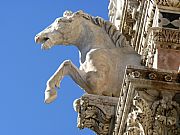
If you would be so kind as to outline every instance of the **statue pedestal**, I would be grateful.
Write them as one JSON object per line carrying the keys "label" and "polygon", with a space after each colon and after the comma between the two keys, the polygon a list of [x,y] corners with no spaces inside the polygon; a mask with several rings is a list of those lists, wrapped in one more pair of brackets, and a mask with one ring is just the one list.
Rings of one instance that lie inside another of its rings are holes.
{"label": "statue pedestal", "polygon": [[99,135],[108,135],[112,134],[114,128],[115,114],[119,98],[104,96],[95,95],[89,94],[85,94],[80,98],[74,101],[74,108],[78,113],[78,128],[82,129],[85,128],[89,128],[95,132]]}

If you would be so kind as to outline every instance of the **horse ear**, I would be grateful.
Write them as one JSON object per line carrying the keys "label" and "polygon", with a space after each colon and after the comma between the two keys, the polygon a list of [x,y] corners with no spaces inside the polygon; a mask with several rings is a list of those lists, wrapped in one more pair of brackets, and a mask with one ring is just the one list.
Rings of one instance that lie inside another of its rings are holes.
{"label": "horse ear", "polygon": [[69,17],[73,15],[73,12],[69,10],[67,10],[63,13],[63,17]]}
{"label": "horse ear", "polygon": [[80,10],[75,13],[77,14],[83,14],[85,13],[81,10]]}

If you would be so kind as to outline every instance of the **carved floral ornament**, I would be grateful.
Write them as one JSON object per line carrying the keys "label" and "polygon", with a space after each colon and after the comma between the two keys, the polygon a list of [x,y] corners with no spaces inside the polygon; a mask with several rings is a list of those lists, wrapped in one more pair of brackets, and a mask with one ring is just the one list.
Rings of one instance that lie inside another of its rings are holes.
{"label": "carved floral ornament", "polygon": [[149,76],[150,79],[155,80],[157,76],[155,73],[150,73]]}
{"label": "carved floral ornament", "polygon": [[148,34],[144,48],[144,54],[147,55],[146,50],[148,46],[149,48],[150,49],[154,49],[159,47],[162,48],[169,49],[180,50],[180,30],[177,30],[166,28],[152,27],[154,28],[150,28]]}
{"label": "carved floral ornament", "polygon": [[180,131],[180,129],[178,125],[179,119],[180,109],[179,104],[174,101],[172,101],[173,95],[173,93],[171,92],[163,93],[162,94],[162,99],[155,101],[154,101],[151,106],[146,100],[141,97],[137,95],[134,97],[133,102],[134,108],[132,112],[130,113],[129,114],[127,120],[127,125],[126,132],[123,134],[126,135],[165,135],[167,132],[167,135],[179,135]]}
{"label": "carved floral ornament", "polygon": [[85,97],[83,97],[80,99],[75,100],[74,104],[74,108],[78,113],[78,128],[82,129],[84,128],[88,128],[92,130],[98,134],[99,135],[107,135],[109,130],[109,121],[111,117],[106,116],[104,113],[98,106],[92,105],[89,104],[89,99]]}

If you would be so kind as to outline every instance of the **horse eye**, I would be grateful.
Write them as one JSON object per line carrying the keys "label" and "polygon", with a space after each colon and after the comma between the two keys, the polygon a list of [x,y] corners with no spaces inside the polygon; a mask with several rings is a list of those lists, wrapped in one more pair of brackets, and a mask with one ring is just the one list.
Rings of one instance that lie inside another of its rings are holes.
{"label": "horse eye", "polygon": [[55,22],[58,23],[62,20],[60,19],[56,19]]}
{"label": "horse eye", "polygon": [[68,19],[68,22],[72,22],[74,20],[72,19]]}
{"label": "horse eye", "polygon": [[73,21],[73,19],[69,18],[63,18],[59,19],[55,19],[57,20],[55,21],[57,24],[61,22],[69,23]]}

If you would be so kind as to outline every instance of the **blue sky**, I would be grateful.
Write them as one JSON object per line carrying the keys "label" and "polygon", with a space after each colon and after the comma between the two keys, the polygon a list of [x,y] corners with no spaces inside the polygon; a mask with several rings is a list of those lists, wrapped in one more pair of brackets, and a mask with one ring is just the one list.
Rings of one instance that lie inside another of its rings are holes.
{"label": "blue sky", "polygon": [[71,59],[75,65],[79,66],[79,62],[78,50],[74,47],[55,47],[48,51],[44,51],[40,49],[40,46],[35,44],[34,39],[35,34],[36,34],[42,30],[47,26],[54,21],[54,19],[61,16],[65,10],[69,10],[76,11],[80,9],[94,16],[101,16],[107,20],[108,8],[108,0],[31,0],[2,0],[0,6],[0,25],[1,29],[0,38],[1,36],[0,45],[1,50],[0,55],[0,62],[1,60],[0,69],[0,135],[93,135],[94,133],[86,129],[84,130],[79,130],[76,126],[77,113],[73,109],[73,101],[84,93],[69,77],[65,77],[61,84],[61,88],[58,94],[58,98],[54,103],[47,105],[43,103],[45,86],[46,82],[64,60]]}

